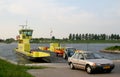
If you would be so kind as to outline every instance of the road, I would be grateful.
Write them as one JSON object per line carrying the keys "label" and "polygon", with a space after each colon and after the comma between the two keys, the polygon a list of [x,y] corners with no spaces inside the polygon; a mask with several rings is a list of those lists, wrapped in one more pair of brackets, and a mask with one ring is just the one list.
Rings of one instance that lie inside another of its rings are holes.
{"label": "road", "polygon": [[29,73],[36,77],[119,77],[120,73],[120,62],[115,62],[115,66],[114,70],[110,73],[103,73],[91,74],[87,74],[85,71],[81,70],[76,69],[78,70],[71,70],[67,64],[68,63],[60,63],[46,64],[40,64],[42,65],[50,67],[51,68],[42,69],[28,70]]}

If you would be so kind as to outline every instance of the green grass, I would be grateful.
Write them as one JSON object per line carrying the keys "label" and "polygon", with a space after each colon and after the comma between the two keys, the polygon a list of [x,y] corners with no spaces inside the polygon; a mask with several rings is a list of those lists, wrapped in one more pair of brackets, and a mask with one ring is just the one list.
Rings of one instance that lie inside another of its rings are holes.
{"label": "green grass", "polygon": [[42,69],[47,67],[37,66],[27,66],[19,65],[15,65],[0,59],[0,77],[35,77],[33,76],[27,72],[27,70],[32,69]]}
{"label": "green grass", "polygon": [[104,49],[106,50],[119,50],[120,52],[120,46],[112,46],[110,47]]}

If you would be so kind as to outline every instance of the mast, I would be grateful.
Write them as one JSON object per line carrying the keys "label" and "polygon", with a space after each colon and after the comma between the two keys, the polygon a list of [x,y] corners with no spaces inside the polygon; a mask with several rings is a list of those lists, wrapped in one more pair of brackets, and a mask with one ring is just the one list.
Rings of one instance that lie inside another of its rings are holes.
{"label": "mast", "polygon": [[22,27],[22,29],[27,29],[28,23],[27,19],[26,22],[26,24],[24,25],[18,25]]}

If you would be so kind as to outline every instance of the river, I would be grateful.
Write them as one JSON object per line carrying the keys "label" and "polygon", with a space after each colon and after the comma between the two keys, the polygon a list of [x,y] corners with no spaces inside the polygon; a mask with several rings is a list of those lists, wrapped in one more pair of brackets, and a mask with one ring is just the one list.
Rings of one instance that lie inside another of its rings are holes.
{"label": "river", "polygon": [[[120,54],[115,54],[107,53],[99,52],[99,50],[101,50],[107,47],[111,46],[120,45],[119,43],[111,43],[105,44],[107,43],[103,44],[99,43],[101,44],[97,43],[99,44],[93,43],[84,43],[80,44],[60,44],[63,46],[69,47],[73,47],[77,49],[84,50],[92,51],[96,52],[100,54],[106,58],[114,60],[116,60],[120,59]],[[17,46],[17,43],[6,44],[4,43],[0,43],[0,56],[1,56],[9,60],[11,60],[17,62],[20,60],[20,56],[16,55],[14,50]],[[31,48],[34,49],[38,48],[40,46],[48,46],[49,48],[49,44],[31,44]],[[27,60],[23,60],[21,61],[30,62]]]}

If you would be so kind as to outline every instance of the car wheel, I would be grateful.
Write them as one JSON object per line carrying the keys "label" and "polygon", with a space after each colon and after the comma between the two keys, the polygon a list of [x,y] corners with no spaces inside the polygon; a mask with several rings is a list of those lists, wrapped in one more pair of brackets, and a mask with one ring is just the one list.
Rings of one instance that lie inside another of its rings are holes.
{"label": "car wheel", "polygon": [[86,72],[89,74],[93,73],[92,72],[92,68],[88,65],[86,68]]}
{"label": "car wheel", "polygon": [[70,62],[70,67],[71,69],[75,69],[73,64],[71,63]]}

